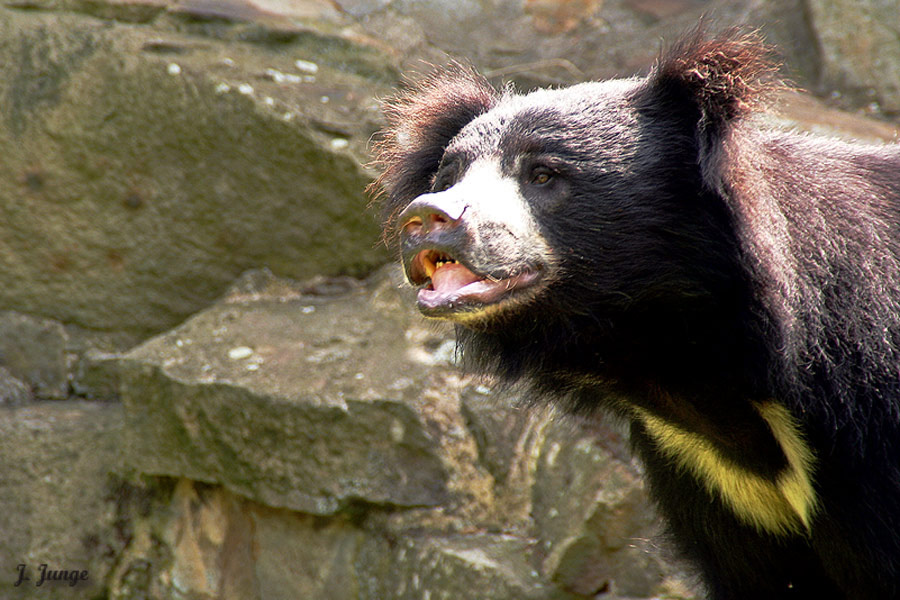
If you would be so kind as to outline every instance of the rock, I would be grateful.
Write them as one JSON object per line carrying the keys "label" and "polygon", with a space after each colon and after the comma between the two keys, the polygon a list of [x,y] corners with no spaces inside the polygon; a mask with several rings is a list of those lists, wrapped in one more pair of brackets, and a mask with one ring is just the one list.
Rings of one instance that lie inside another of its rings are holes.
{"label": "rock", "polygon": [[118,374],[118,362],[119,354],[105,352],[90,348],[78,361],[76,370],[73,375],[72,387],[74,395],[91,400],[113,401],[118,400],[119,379]]}
{"label": "rock", "polygon": [[135,337],[121,332],[115,333],[94,332],[72,325],[64,325],[54,320],[37,317],[15,311],[0,311],[0,399],[0,403],[22,404],[32,398],[43,400],[62,400],[72,396],[94,400],[116,400],[118,386],[115,357],[126,349],[135,345]]}
{"label": "rock", "polygon": [[[395,48],[405,72],[423,71],[422,62],[445,63],[448,56],[474,63],[498,85],[512,80],[519,88],[569,84],[586,80],[624,77],[646,72],[662,48],[693,27],[706,14],[706,28],[711,31],[738,24],[749,30],[757,28],[776,49],[775,58],[783,63],[783,75],[802,89],[812,90],[847,108],[864,108],[869,115],[896,114],[900,48],[891,29],[896,19],[896,8],[890,3],[868,0],[863,3],[790,0],[615,0],[570,2],[561,0],[470,0],[454,3],[452,12],[442,0],[427,1],[396,0],[374,11],[370,2],[355,27]],[[827,113],[817,116],[820,125],[835,116]]]}
{"label": "rock", "polygon": [[529,541],[510,536],[482,534],[476,535],[416,538],[412,537],[402,540],[392,554],[386,554],[379,547],[365,548],[360,558],[365,575],[361,579],[360,598],[371,600],[394,598],[401,600],[417,600],[421,598],[436,600],[451,600],[461,598],[490,598],[494,600],[575,600],[574,596],[548,585],[526,561],[531,548]]}
{"label": "rock", "polygon": [[135,520],[134,542],[123,552],[119,567],[109,582],[110,598],[125,600],[137,597],[160,598],[191,598],[195,600],[262,600],[306,598],[358,598],[354,559],[367,534],[350,522],[339,520],[328,522],[314,516],[266,507],[245,499],[217,486],[209,486],[183,479],[176,482],[170,494],[154,506],[155,510]]}
{"label": "rock", "polygon": [[[0,563],[8,567],[3,597],[95,598],[104,590],[104,583],[125,543],[117,498],[111,494],[113,482],[122,469],[120,446],[123,415],[121,406],[68,401],[64,402],[46,402],[0,411],[0,520],[3,542],[0,546]],[[51,570],[88,571],[88,579],[70,587],[68,582],[35,589],[40,564],[47,564]],[[31,580],[14,589],[15,567],[24,563]]]}
{"label": "rock", "polygon": [[33,400],[33,396],[30,387],[20,380],[15,377],[4,367],[0,367],[0,406],[16,406],[28,403]]}
{"label": "rock", "polygon": [[27,384],[37,398],[61,400],[67,397],[69,385],[68,375],[69,373],[67,352],[68,334],[62,325],[56,321],[34,317],[13,311],[0,311],[0,364],[14,377]]}
{"label": "rock", "polygon": [[479,458],[498,484],[503,484],[508,478],[516,460],[516,456],[521,450],[520,442],[535,414],[526,407],[517,407],[510,404],[508,399],[494,393],[486,382],[465,387],[461,394],[461,407],[463,416],[478,445]]}
{"label": "rock", "polygon": [[383,9],[390,4],[393,0],[335,0],[335,3],[344,11],[355,17],[364,17]]}
{"label": "rock", "polygon": [[665,566],[657,548],[651,548],[648,541],[659,537],[661,528],[644,492],[640,476],[632,464],[622,437],[613,430],[588,423],[580,424],[565,420],[552,421],[546,428],[537,461],[532,490],[533,502],[534,536],[540,540],[541,571],[563,589],[589,597],[601,594],[639,598],[657,596],[689,598],[692,594],[672,568]]}
{"label": "rock", "polygon": [[322,515],[331,514],[357,501],[396,506],[434,506],[448,501],[450,475],[434,427],[446,408],[421,401],[422,381],[431,368],[429,351],[414,343],[401,343],[410,314],[379,309],[379,297],[396,293],[384,278],[374,289],[357,286],[354,292],[331,298],[306,294],[273,284],[271,291],[236,295],[188,320],[185,324],[132,350],[120,362],[121,393],[131,433],[127,450],[132,464],[143,472],[220,483],[235,492],[267,504]]}
{"label": "rock", "polygon": [[[259,548],[254,560],[255,569],[254,576],[260,600],[304,598],[359,598],[359,577],[357,560],[362,546],[367,542],[377,544],[377,537],[357,526],[351,520],[341,518],[324,521],[312,516],[252,506],[248,512],[251,521],[254,547]],[[236,600],[255,597],[251,595],[239,595]]]}
{"label": "rock", "polygon": [[502,534],[445,534],[420,530],[395,538],[359,518],[326,518],[263,506],[216,486],[208,486],[184,479],[177,482],[165,505],[160,497],[153,501],[154,510],[135,520],[134,541],[124,552],[110,583],[110,598],[121,599],[136,597],[188,597],[197,600],[262,600],[308,598],[375,600],[485,598],[500,600],[573,600],[577,597],[553,587],[531,568],[528,559],[533,541]]}
{"label": "rock", "polygon": [[[382,82],[392,70],[377,51],[337,36],[294,26],[273,52],[269,36],[253,37],[238,25],[203,29],[198,22],[171,11],[171,25],[125,24],[82,16],[0,8],[0,95],[6,108],[0,123],[0,142],[8,150],[0,169],[0,236],[4,241],[0,305],[98,329],[145,334],[168,328],[215,299],[242,270],[264,264],[284,275],[306,278],[316,274],[364,274],[385,261],[385,253],[374,244],[380,234],[363,192],[371,177],[361,166],[378,111],[371,98],[387,88]],[[301,60],[318,68],[314,76],[295,66]],[[251,41],[230,40],[241,33]]]}
{"label": "rock", "polygon": [[[468,0],[464,2],[394,0],[378,11],[371,11],[371,4],[356,26],[397,49],[409,70],[421,70],[421,59],[440,63],[448,56],[469,60],[496,81],[511,79],[526,89],[536,85],[567,84],[586,80],[629,76],[647,70],[665,42],[672,42],[684,31],[695,26],[702,15],[714,14],[715,20],[708,19],[710,29],[737,23],[761,27],[770,39],[784,48],[797,77],[814,73],[816,59],[811,31],[803,18],[803,3],[799,0],[776,1],[740,0],[583,0],[576,2],[560,0]],[[400,22],[406,27],[391,26]]]}
{"label": "rock", "polygon": [[833,108],[807,94],[796,92],[788,92],[780,96],[774,114],[769,115],[776,127],[795,128],[818,135],[872,143],[889,143],[900,138],[900,125],[895,125],[888,122],[867,118]]}
{"label": "rock", "polygon": [[[677,575],[637,541],[653,534],[655,519],[619,435],[600,425],[574,425],[551,414],[517,409],[513,400],[459,374],[452,365],[454,344],[447,329],[430,329],[413,310],[407,289],[399,289],[400,271],[392,266],[364,281],[316,279],[298,285],[261,270],[244,275],[218,304],[116,359],[127,423],[126,462],[141,473],[179,478],[172,510],[177,522],[161,525],[171,566],[134,552],[129,561],[149,565],[151,581],[170,581],[205,598],[232,587],[236,598],[328,597],[333,598],[456,598],[489,590],[492,598],[575,598],[606,591],[621,596],[645,597],[664,592],[678,599]],[[240,553],[246,547],[256,548],[251,558]]]}
{"label": "rock", "polygon": [[821,80],[819,84],[823,91],[849,95],[855,104],[867,105],[871,113],[900,114],[900,51],[898,11],[895,3],[875,0],[853,1],[811,0],[807,3],[809,17],[814,30],[821,61]]}

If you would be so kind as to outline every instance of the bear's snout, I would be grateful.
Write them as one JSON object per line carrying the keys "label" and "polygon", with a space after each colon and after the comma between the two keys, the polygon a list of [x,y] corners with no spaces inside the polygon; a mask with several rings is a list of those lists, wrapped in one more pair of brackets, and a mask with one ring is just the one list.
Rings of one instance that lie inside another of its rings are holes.
{"label": "bear's snout", "polygon": [[429,193],[418,197],[409,204],[397,218],[400,225],[401,235],[425,235],[433,231],[457,228],[466,207],[458,203],[443,201],[441,197],[445,193]]}
{"label": "bear's snout", "polygon": [[397,220],[399,226],[401,253],[403,262],[408,274],[415,256],[424,249],[434,249],[451,256],[456,257],[466,252],[467,242],[466,225],[463,218],[466,208],[462,203],[455,202],[446,192],[424,194],[415,199],[402,211]]}

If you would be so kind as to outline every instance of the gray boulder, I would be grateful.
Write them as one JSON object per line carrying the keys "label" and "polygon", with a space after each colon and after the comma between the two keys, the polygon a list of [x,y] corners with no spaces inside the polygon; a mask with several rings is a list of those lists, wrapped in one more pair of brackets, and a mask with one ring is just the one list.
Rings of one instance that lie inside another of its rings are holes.
{"label": "gray boulder", "polygon": [[[164,330],[215,299],[242,270],[265,265],[287,276],[306,278],[318,273],[363,275],[385,260],[374,217],[366,211],[364,189],[370,178],[361,165],[377,113],[372,97],[385,88],[381,80],[390,69],[376,50],[320,34],[284,33],[286,40],[273,52],[268,38],[238,42],[175,17],[169,26],[96,19],[91,16],[0,8],[0,143],[6,149],[0,171],[0,230],[4,260],[0,262],[0,308],[21,310],[98,330],[121,330],[142,334]],[[355,57],[344,62],[341,52]]]}

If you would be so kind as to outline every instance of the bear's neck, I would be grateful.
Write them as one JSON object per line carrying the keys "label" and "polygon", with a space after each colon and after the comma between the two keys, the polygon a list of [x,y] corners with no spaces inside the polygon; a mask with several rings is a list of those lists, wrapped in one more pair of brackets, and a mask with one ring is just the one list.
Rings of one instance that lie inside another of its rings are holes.
{"label": "bear's neck", "polygon": [[547,318],[522,320],[499,334],[458,328],[458,337],[464,364],[489,373],[508,383],[523,382],[539,396],[556,396],[555,400],[569,403],[576,411],[603,404],[604,395],[623,395],[637,398],[649,389],[663,389],[673,394],[698,398],[740,394],[747,398],[764,398],[771,388],[770,369],[763,344],[756,333],[750,307],[694,306],[688,308],[666,305],[620,311],[614,318],[593,314],[573,316],[546,312]]}

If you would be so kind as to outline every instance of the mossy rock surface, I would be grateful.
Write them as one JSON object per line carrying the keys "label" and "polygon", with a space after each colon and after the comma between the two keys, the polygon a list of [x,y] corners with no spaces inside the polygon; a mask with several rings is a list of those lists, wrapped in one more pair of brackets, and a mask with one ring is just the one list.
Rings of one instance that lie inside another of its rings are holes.
{"label": "mossy rock surface", "polygon": [[[18,11],[0,8],[0,104],[0,142],[6,150],[0,172],[0,306],[101,330],[124,330],[140,334],[164,330],[211,302],[245,269],[266,266],[281,274],[301,279],[317,274],[363,275],[387,259],[377,243],[380,232],[363,191],[372,177],[363,168],[365,144],[376,126],[377,111],[372,98],[384,89],[383,84],[358,74],[366,63],[371,73],[384,78],[371,63],[372,52],[362,47],[354,64],[335,58],[335,46],[347,54],[348,41],[331,42],[326,34],[297,36],[273,48],[270,44],[221,40],[168,28],[104,21],[81,15]],[[295,66],[300,59],[316,65],[314,76]]]}

